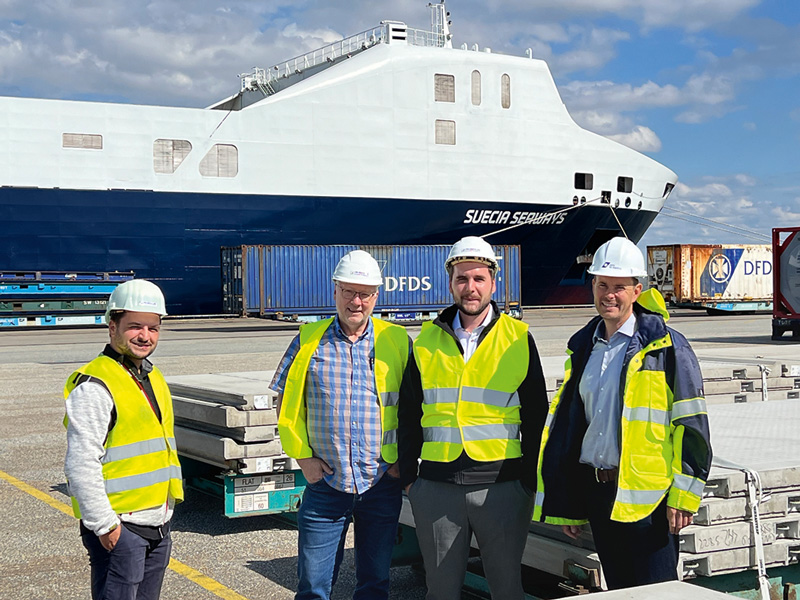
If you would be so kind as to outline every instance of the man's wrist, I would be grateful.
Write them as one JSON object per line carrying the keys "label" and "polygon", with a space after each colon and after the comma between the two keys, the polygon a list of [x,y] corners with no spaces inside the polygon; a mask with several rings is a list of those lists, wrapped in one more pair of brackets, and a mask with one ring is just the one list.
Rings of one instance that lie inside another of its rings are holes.
{"label": "man's wrist", "polygon": [[101,532],[97,534],[99,538],[99,536],[106,535],[112,532],[117,529],[120,525],[120,521],[116,520],[111,526],[104,531]]}

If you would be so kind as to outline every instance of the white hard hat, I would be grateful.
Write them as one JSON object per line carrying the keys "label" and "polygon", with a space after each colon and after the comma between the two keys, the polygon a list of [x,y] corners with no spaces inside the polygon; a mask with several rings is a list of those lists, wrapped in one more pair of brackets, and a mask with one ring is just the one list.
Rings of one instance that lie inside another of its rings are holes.
{"label": "white hard hat", "polygon": [[106,323],[110,322],[110,313],[117,311],[131,311],[157,314],[161,316],[167,316],[164,296],[160,288],[152,282],[142,279],[134,279],[125,282],[116,287],[109,298],[105,315]]}
{"label": "white hard hat", "polygon": [[615,237],[600,246],[594,255],[592,264],[588,270],[588,274],[615,277],[643,277],[647,276],[643,254],[633,242],[623,237]]}
{"label": "white hard hat", "polygon": [[383,282],[380,268],[377,262],[368,252],[361,250],[354,250],[343,256],[338,263],[333,274],[332,279],[337,282],[358,284],[370,286],[380,286]]}
{"label": "white hard hat", "polygon": [[495,271],[499,270],[499,265],[492,246],[482,238],[474,236],[466,236],[453,245],[445,262],[445,268],[449,270],[451,266],[460,262],[480,262],[489,266]]}

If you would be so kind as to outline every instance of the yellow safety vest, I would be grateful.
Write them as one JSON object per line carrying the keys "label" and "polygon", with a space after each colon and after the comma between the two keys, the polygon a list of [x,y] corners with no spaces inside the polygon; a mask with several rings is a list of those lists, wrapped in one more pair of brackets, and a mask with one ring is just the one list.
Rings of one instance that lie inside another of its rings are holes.
{"label": "yellow safety vest", "polygon": [[520,437],[520,402],[517,390],[527,375],[530,356],[527,336],[528,326],[503,314],[492,327],[466,364],[456,339],[432,322],[425,322],[413,346],[415,359],[420,372],[423,392],[423,413],[421,423],[424,432],[421,459],[438,462],[452,462],[464,451],[474,460],[486,462],[505,459],[517,458],[522,455]]}
{"label": "yellow safety vest", "polygon": [[[183,500],[182,476],[174,436],[174,419],[171,396],[167,384],[159,370],[154,367],[149,376],[162,418],[160,423],[144,392],[131,374],[113,358],[101,355],[71,375],[65,384],[64,393],[65,399],[75,387],[80,374],[84,374],[101,380],[110,391],[116,410],[116,422],[109,432],[104,445],[105,453],[101,459],[106,492],[113,509],[118,514],[137,511],[160,506],[171,496],[176,503]],[[78,518],[82,516],[76,499],[72,497],[73,514]],[[64,425],[68,426],[68,416],[64,417]]]}
{"label": "yellow safety vest", "polygon": [[[403,327],[373,318],[375,357],[374,372],[379,404],[382,433],[381,457],[389,464],[397,462],[397,429],[398,425],[397,408],[400,386],[408,358],[408,335]],[[278,423],[278,427],[283,451],[294,459],[313,457],[313,452],[308,437],[306,404],[304,394],[308,367],[324,333],[335,320],[331,318],[319,322],[303,325],[300,329],[300,348],[288,372]]]}

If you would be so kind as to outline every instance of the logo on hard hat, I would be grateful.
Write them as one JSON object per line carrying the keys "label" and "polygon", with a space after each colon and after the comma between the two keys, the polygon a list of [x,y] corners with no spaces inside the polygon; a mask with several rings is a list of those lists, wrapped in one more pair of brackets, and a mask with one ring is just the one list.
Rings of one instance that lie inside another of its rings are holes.
{"label": "logo on hard hat", "polygon": [[615,269],[619,270],[621,268],[617,265],[613,264],[609,261],[607,261],[602,264],[601,268],[606,268]]}
{"label": "logo on hard hat", "polygon": [[152,301],[145,300],[141,300],[139,303],[140,305],[145,306],[156,306],[156,303]]}

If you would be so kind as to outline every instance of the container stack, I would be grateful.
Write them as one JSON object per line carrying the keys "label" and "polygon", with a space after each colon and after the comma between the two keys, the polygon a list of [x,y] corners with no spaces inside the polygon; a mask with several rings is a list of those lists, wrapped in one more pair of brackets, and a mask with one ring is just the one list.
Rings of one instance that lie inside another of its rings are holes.
{"label": "container stack", "polygon": [[180,455],[237,474],[269,473],[297,468],[296,463],[283,454],[277,430],[277,394],[268,388],[275,371],[175,376],[166,378],[173,396],[176,441]]}
{"label": "container stack", "polygon": [[36,272],[1,271],[0,276],[0,327],[42,326],[99,325],[104,323],[103,318],[109,296],[117,285],[134,277],[134,272]]}

